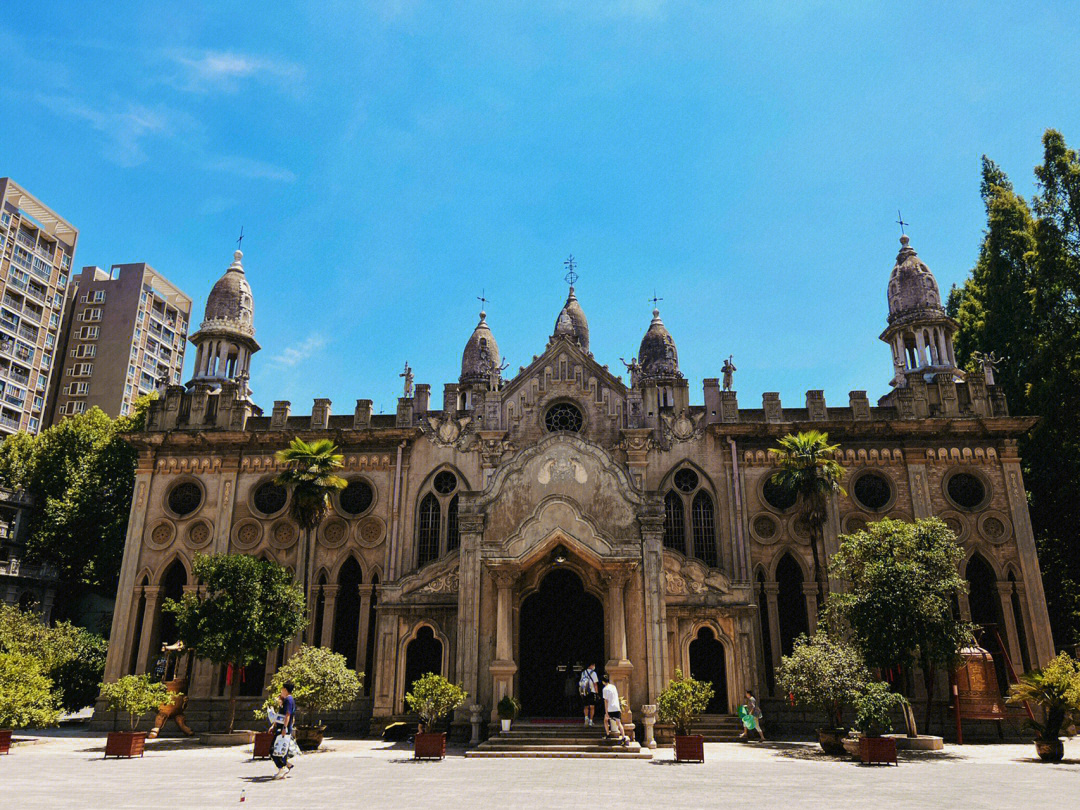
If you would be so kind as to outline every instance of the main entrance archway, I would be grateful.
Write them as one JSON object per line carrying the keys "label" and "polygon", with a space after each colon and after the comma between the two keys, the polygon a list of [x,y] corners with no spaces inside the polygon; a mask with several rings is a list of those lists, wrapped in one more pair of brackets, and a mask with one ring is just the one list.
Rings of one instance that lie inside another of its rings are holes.
{"label": "main entrance archway", "polygon": [[545,575],[538,590],[528,596],[521,605],[519,651],[519,694],[524,715],[536,717],[569,716],[578,712],[577,681],[580,671],[590,663],[595,663],[601,672],[604,664],[604,616],[601,602],[586,591],[580,578],[574,572],[564,568],[556,568]]}
{"label": "main entrance archway", "polygon": [[707,707],[706,713],[728,713],[728,703],[725,658],[723,645],[710,628],[704,627],[699,630],[695,639],[690,642],[689,651],[690,676],[694,679],[708,683],[713,687],[714,694]]}

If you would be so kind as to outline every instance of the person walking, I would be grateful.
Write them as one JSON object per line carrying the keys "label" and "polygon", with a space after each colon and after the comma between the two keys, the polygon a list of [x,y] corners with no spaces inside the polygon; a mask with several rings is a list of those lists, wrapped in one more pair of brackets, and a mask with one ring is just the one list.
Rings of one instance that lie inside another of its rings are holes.
{"label": "person walking", "polygon": [[613,732],[617,733],[618,738],[624,746],[629,745],[629,738],[625,733],[621,715],[621,703],[617,688],[610,681],[610,676],[605,672],[603,679],[602,697],[606,714],[606,732],[609,736]]}
{"label": "person walking", "polygon": [[761,727],[762,712],[752,691],[748,689],[745,693],[746,702],[743,708],[745,713],[744,725],[745,729],[738,739],[743,740],[748,739],[749,730],[756,730],[760,740],[764,741],[764,736]]}
{"label": "person walking", "polygon": [[292,757],[296,743],[292,738],[294,732],[296,707],[295,699],[292,695],[294,685],[290,682],[285,682],[279,694],[279,699],[281,706],[274,729],[278,734],[273,747],[272,759],[278,770],[273,779],[288,778],[294,765],[289,761]]}
{"label": "person walking", "polygon": [[584,724],[588,728],[594,725],[594,713],[596,704],[598,700],[598,678],[595,668],[595,663],[590,663],[582,673],[579,682],[579,689],[583,702]]}

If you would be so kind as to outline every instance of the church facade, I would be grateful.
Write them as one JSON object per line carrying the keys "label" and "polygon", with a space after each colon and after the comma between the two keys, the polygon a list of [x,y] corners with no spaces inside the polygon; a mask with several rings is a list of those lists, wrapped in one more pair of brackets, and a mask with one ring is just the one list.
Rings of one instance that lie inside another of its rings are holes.
{"label": "church facade", "polygon": [[[252,402],[247,378],[254,353],[253,299],[239,254],[209,295],[191,383],[167,388],[133,442],[140,454],[105,679],[147,671],[176,630],[160,605],[194,587],[190,564],[196,552],[238,552],[261,556],[299,571],[306,556],[311,574],[309,639],[343,653],[365,677],[365,707],[378,723],[405,712],[404,695],[415,676],[434,670],[462,684],[487,718],[502,695],[516,695],[533,717],[567,714],[573,699],[566,682],[588,662],[609,673],[635,712],[655,699],[677,668],[714,683],[717,693],[710,712],[731,713],[747,687],[770,694],[773,670],[798,633],[815,629],[818,603],[808,532],[791,497],[769,482],[777,466],[768,451],[785,434],[817,428],[841,445],[847,492],[831,501],[824,539],[826,555],[836,551],[839,537],[885,516],[909,520],[938,515],[953,529],[965,552],[961,571],[973,587],[956,605],[964,617],[996,627],[1000,645],[1017,670],[1038,666],[1054,654],[1016,443],[1034,420],[1010,415],[988,360],[982,374],[966,374],[956,367],[951,341],[957,325],[943,311],[936,280],[905,239],[888,283],[887,341],[894,354],[892,390],[873,406],[864,391],[852,391],[844,406],[828,406],[820,390],[793,405],[768,392],[752,408],[738,402],[730,357],[719,379],[705,379],[694,406],[674,341],[655,309],[625,381],[592,357],[586,316],[572,286],[543,352],[509,379],[485,313],[465,343],[458,381],[444,385],[440,402],[406,370],[406,392],[393,414],[373,414],[371,400],[358,400],[351,413],[333,414],[329,400],[317,399],[309,414],[297,415],[281,400],[265,415]],[[274,484],[276,452],[296,437],[331,439],[343,453],[347,485],[309,547],[288,514],[288,493]],[[225,672],[198,660],[188,688],[193,705],[225,695]],[[244,693],[256,695],[299,640],[269,653],[265,668],[245,674]]]}

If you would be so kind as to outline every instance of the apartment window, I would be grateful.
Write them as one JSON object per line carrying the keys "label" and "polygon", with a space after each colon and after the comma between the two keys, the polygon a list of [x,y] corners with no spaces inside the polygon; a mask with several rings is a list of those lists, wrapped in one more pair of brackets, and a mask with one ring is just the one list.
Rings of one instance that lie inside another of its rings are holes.
{"label": "apartment window", "polygon": [[85,401],[77,400],[79,401],[69,401],[62,410],[62,412],[68,415],[74,415],[83,413],[86,405]]}
{"label": "apartment window", "polygon": [[99,308],[87,308],[80,313],[77,319],[84,321],[97,321],[101,320],[102,310]]}
{"label": "apartment window", "polygon": [[44,390],[47,386],[47,378],[45,375],[39,374],[37,388],[37,390]]}
{"label": "apartment window", "polygon": [[51,334],[47,334],[45,340],[45,347],[49,349],[53,348],[55,344],[55,336]]}
{"label": "apartment window", "polygon": [[68,385],[67,393],[72,396],[84,396],[88,394],[89,390],[89,382],[73,382]]}
{"label": "apartment window", "polygon": [[29,432],[33,433],[37,431],[39,427],[39,419],[32,417],[28,421],[28,428]]}
{"label": "apartment window", "polygon": [[81,301],[85,303],[103,303],[106,298],[106,291],[102,290],[92,290],[84,293],[81,298]]}
{"label": "apartment window", "polygon": [[79,338],[85,340],[90,340],[97,339],[99,335],[99,327],[94,326],[92,327],[85,326],[80,329]]}
{"label": "apartment window", "polygon": [[41,396],[35,396],[33,400],[33,411],[39,411],[43,408],[43,404],[44,400]]}

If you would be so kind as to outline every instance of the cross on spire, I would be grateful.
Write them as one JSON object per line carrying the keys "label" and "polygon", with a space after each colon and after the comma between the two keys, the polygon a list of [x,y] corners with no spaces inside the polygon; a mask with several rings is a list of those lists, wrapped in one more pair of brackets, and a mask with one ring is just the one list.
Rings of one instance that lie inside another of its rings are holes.
{"label": "cross on spire", "polygon": [[906,235],[905,227],[911,224],[904,221],[901,214],[898,208],[898,219],[896,222],[900,225],[901,229],[902,235]]}
{"label": "cross on spire", "polygon": [[482,295],[476,298],[482,303],[482,309],[486,309],[486,304],[489,300],[485,298],[486,292],[482,287]]}
{"label": "cross on spire", "polygon": [[243,231],[243,227],[242,225],[240,232],[239,237],[237,241],[238,247],[238,249],[241,249],[242,245],[242,241],[244,237]]}
{"label": "cross on spire", "polygon": [[652,298],[648,300],[653,304],[653,308],[656,309],[658,302],[664,300],[662,297],[657,297],[655,289],[654,290],[654,294]]}
{"label": "cross on spire", "polygon": [[574,286],[579,277],[579,276],[576,272],[576,262],[572,254],[563,263],[569,270],[563,278],[570,287]]}

